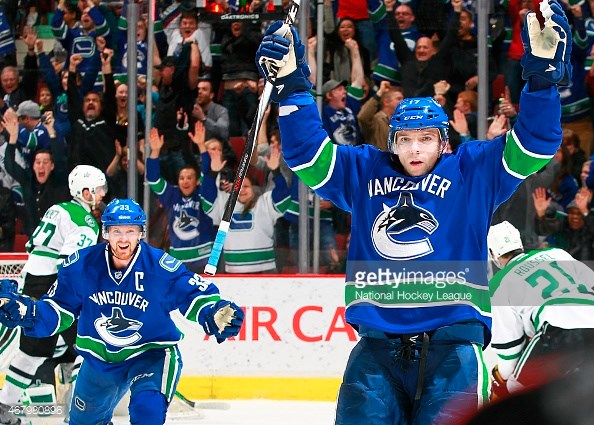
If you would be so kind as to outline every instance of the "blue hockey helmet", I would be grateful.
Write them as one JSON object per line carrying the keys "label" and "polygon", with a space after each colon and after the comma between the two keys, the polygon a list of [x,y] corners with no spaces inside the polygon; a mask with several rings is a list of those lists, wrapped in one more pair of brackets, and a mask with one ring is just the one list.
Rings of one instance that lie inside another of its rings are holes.
{"label": "blue hockey helmet", "polygon": [[103,228],[103,238],[107,240],[107,230],[109,226],[128,225],[137,225],[141,227],[141,238],[144,238],[146,231],[146,216],[140,205],[135,201],[131,199],[118,199],[116,198],[107,205],[101,217]]}
{"label": "blue hockey helmet", "polygon": [[396,137],[398,131],[407,130],[416,130],[428,128],[438,128],[440,135],[443,148],[448,140],[449,118],[439,103],[431,97],[423,97],[421,98],[406,98],[400,102],[390,120],[390,130],[388,144],[388,150],[397,155]]}

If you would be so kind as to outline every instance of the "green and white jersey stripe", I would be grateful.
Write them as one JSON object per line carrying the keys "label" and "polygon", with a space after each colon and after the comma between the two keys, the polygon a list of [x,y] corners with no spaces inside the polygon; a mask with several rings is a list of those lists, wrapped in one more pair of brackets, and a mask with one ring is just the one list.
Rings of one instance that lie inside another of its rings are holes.
{"label": "green and white jersey stripe", "polygon": [[336,160],[337,145],[331,142],[330,138],[326,138],[322,143],[314,156],[309,162],[292,168],[292,169],[303,182],[313,190],[315,190],[322,186],[331,178]]}
{"label": "green and white jersey stripe", "polygon": [[85,352],[100,360],[109,363],[119,363],[135,357],[151,349],[165,349],[165,348],[174,346],[180,341],[162,341],[146,343],[138,345],[128,346],[116,351],[108,350],[104,341],[100,339],[93,338],[89,336],[84,336],[78,335],[76,341],[76,346],[78,350]]}
{"label": "green and white jersey stripe", "polygon": [[543,168],[551,159],[554,155],[544,155],[531,152],[524,147],[513,129],[507,133],[503,157],[503,164],[506,171],[513,176],[522,180]]}
{"label": "green and white jersey stripe", "polygon": [[[226,238],[223,250],[223,256],[225,264],[225,271],[232,273],[247,273],[271,270],[276,267],[274,245],[274,224],[288,209],[291,203],[290,194],[277,202],[273,201],[272,192],[268,191],[261,195],[252,209],[244,214],[244,205],[238,201],[231,219],[231,226]],[[216,225],[222,218],[228,195],[220,191],[210,215],[213,219]]]}

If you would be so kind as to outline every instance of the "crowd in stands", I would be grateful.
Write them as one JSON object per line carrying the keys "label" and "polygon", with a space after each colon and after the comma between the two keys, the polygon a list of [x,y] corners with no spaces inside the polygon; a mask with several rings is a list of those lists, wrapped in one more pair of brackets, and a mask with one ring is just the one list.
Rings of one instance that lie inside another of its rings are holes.
{"label": "crowd in stands", "polygon": [[[272,1],[209,0],[210,10],[186,1],[158,0],[154,25],[154,50],[149,52],[147,2],[142,0],[136,32],[137,82],[128,81],[127,1],[73,0],[26,0],[0,3],[0,202],[0,251],[20,250],[50,205],[69,199],[67,175],[78,164],[93,165],[106,173],[110,188],[105,200],[127,196],[127,172],[138,173],[138,198],[142,203],[144,180],[150,187],[151,243],[167,250],[194,271],[203,272],[238,162],[264,86],[253,60],[267,22],[217,19],[215,13],[265,12],[272,10]],[[316,3],[311,1],[307,40],[307,56],[314,88],[323,98],[323,125],[334,143],[357,146],[366,143],[386,151],[390,116],[403,97],[432,96],[443,106],[451,120],[448,152],[471,140],[500,137],[512,127],[519,112],[519,94],[523,86],[520,61],[523,50],[520,34],[524,16],[529,9],[539,12],[538,0],[499,0],[490,16],[488,81],[479,81],[475,0],[323,0],[323,64],[317,63]],[[590,214],[594,181],[592,150],[594,111],[594,1],[562,0],[573,29],[573,85],[561,88],[563,144],[549,165],[524,181],[513,196],[495,212],[494,224],[506,220],[521,231],[525,249],[559,246],[580,260],[594,260],[594,213]],[[298,179],[282,159],[277,106],[271,106],[266,112],[248,174],[235,210],[220,269],[230,273],[296,272],[299,227]],[[321,271],[341,273],[349,239],[350,215],[321,199],[320,230]],[[478,134],[477,91],[480,83],[488,85],[490,114],[487,135]],[[128,116],[129,86],[135,83],[138,95],[135,121]],[[137,122],[136,143],[128,140],[128,122]],[[147,81],[149,54],[153,62],[152,81]],[[136,164],[129,164],[129,149],[136,149]],[[152,110],[146,110],[147,90],[152,99]],[[317,67],[322,66],[323,81],[316,81]],[[147,119],[152,130],[149,135],[143,133]],[[150,153],[145,155],[145,136],[149,139]],[[313,207],[307,212],[313,221]]]}

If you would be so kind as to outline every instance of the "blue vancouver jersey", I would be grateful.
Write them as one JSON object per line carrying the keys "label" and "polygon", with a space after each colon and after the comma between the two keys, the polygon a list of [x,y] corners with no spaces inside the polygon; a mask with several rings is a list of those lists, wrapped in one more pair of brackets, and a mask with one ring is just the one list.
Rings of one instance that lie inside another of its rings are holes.
{"label": "blue vancouver jersey", "polygon": [[399,172],[399,163],[390,153],[381,151],[369,145],[355,147],[334,145],[322,128],[315,103],[309,94],[300,93],[291,96],[280,105],[279,116],[283,153],[287,163],[308,186],[343,210],[352,212],[351,240],[348,255],[345,296],[347,321],[356,326],[361,325],[390,333],[407,334],[432,330],[455,323],[478,320],[485,325],[485,344],[490,339],[491,313],[487,274],[487,234],[493,213],[498,206],[510,197],[522,180],[548,163],[560,144],[561,138],[559,95],[556,88],[535,92],[523,92],[520,104],[522,112],[513,130],[488,142],[475,142],[462,144],[455,154],[444,154],[430,174],[414,178]]}
{"label": "blue vancouver jersey", "polygon": [[187,320],[196,321],[202,309],[220,299],[219,292],[214,284],[187,270],[183,264],[163,251],[152,247],[145,242],[141,242],[136,253],[127,268],[123,270],[112,270],[110,263],[108,245],[104,243],[77,251],[66,260],[58,273],[58,279],[46,294],[36,304],[37,317],[34,327],[24,329],[26,336],[43,337],[58,333],[68,328],[78,318],[76,349],[82,357],[100,371],[110,367],[107,363],[120,363],[149,350],[175,346],[182,336],[169,314],[178,308]]}
{"label": "blue vancouver jersey", "polygon": [[[217,191],[213,176],[207,173],[201,175],[202,183],[189,197],[184,197],[178,186],[170,185],[160,174],[159,159],[148,158],[146,174],[150,188],[155,192],[168,213],[169,235],[170,241],[169,254],[185,263],[208,260],[214,240],[213,221],[207,214],[213,209],[213,204],[217,196]],[[201,156],[202,170],[210,170],[210,155],[204,152]]]}

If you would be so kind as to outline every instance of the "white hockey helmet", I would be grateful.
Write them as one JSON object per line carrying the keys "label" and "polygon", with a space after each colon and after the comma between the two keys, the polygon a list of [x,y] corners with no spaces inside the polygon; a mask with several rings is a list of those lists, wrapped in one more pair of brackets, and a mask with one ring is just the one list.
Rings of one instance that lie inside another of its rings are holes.
{"label": "white hockey helmet", "polygon": [[523,250],[523,246],[520,233],[512,224],[507,221],[500,222],[502,223],[491,226],[488,233],[487,240],[490,258],[497,266],[501,268],[499,257],[515,250],[519,249]]}
{"label": "white hockey helmet", "polygon": [[[93,209],[96,205],[96,194],[101,192],[104,196],[107,192],[107,184],[105,174],[94,166],[86,165],[77,165],[70,173],[68,178],[70,194],[74,198],[91,205]],[[84,189],[88,189],[92,197],[92,203],[84,199],[83,194]]]}

